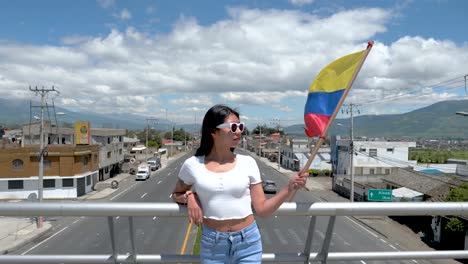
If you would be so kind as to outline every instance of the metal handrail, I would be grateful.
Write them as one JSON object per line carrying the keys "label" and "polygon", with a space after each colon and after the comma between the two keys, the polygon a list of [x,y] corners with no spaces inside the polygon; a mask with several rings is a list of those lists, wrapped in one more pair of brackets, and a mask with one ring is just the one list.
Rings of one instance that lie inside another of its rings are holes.
{"label": "metal handrail", "polygon": [[[336,216],[366,216],[411,215],[415,216],[428,215],[468,215],[468,202],[439,203],[360,203],[284,203],[274,214],[280,216],[312,216],[308,235],[306,239],[304,252],[292,253],[263,253],[262,262],[297,262],[320,261],[325,264],[328,260],[383,260],[438,259],[468,258],[468,250],[432,251],[374,252],[329,252],[328,246],[332,235]],[[74,216],[107,217],[111,234],[111,242],[114,243],[114,216],[129,217],[130,240],[132,247],[131,255],[119,255],[115,251],[110,255],[0,255],[0,263],[162,263],[195,262],[199,261],[199,255],[155,254],[138,254],[134,245],[133,217],[138,216],[182,217],[187,215],[186,207],[172,203],[52,203],[0,203],[0,216]],[[310,246],[317,216],[330,216],[330,219],[323,245],[320,252],[310,252]]]}

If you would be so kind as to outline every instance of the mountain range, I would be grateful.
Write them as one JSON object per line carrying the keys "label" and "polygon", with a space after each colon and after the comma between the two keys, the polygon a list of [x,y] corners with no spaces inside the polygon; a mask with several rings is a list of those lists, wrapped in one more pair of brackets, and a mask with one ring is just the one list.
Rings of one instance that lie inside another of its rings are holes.
{"label": "mountain range", "polygon": [[[411,138],[468,138],[468,117],[454,114],[461,111],[468,112],[468,100],[450,100],[436,103],[407,113],[387,115],[362,115],[354,117],[354,127],[353,132],[355,137],[362,137]],[[61,112],[65,115],[56,116],[60,124],[67,123],[72,125],[76,121],[87,121],[91,122],[92,127],[125,128],[130,130],[141,129],[145,127],[147,117],[133,114],[118,114],[106,115],[87,112],[75,112],[59,107],[55,107],[55,113]],[[0,98],[0,125],[7,127],[19,127],[34,120],[34,116],[40,116],[38,107],[33,107],[30,113],[30,101],[5,99]],[[329,134],[349,134],[350,119],[336,119],[332,125]],[[292,135],[299,135],[304,136],[304,124],[288,126],[284,128],[285,133]],[[152,128],[160,130],[169,130],[171,123],[164,119],[157,122],[149,122]],[[200,124],[186,124],[182,125],[176,124],[177,128],[181,127],[190,132],[199,132]],[[54,110],[49,107],[49,111],[45,111],[45,120],[54,120]],[[32,102],[32,106],[38,106],[39,102]],[[344,126],[337,126],[338,122]]]}

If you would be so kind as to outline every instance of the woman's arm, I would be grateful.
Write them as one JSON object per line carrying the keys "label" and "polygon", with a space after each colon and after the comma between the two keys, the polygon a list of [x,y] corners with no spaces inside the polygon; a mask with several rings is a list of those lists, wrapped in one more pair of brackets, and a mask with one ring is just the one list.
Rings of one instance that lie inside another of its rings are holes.
{"label": "woman's arm", "polygon": [[279,193],[269,199],[265,197],[261,183],[250,185],[251,198],[253,206],[257,214],[261,217],[268,217],[278,209],[294,192],[296,190],[304,187],[305,183],[307,179],[308,173],[304,173],[300,174],[298,173],[291,178],[286,186],[281,189]]}
{"label": "woman's arm", "polygon": [[179,179],[176,184],[176,185],[172,194],[172,198],[174,202],[181,204],[186,204],[188,213],[189,222],[193,222],[196,224],[201,224],[203,221],[203,214],[200,203],[197,197],[196,193],[190,191],[192,185],[186,185],[183,181]]}
{"label": "woman's arm", "polygon": [[191,185],[189,185],[185,184],[182,180],[179,179],[177,182],[172,194],[172,200],[177,203],[182,204],[186,204],[187,202],[185,198],[185,193],[191,189]]}

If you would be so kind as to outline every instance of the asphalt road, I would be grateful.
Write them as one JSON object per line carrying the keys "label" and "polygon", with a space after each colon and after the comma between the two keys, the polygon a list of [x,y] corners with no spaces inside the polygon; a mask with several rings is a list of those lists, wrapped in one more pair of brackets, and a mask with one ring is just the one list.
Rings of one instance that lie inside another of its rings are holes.
{"label": "asphalt road", "polygon": [[[54,231],[47,236],[26,246],[20,250],[19,254],[112,254],[112,249],[107,218],[80,217],[82,218],[53,218],[48,220],[55,220]],[[188,222],[185,217],[134,217],[137,253],[146,254],[180,254],[187,231]],[[174,161],[167,166],[153,173],[148,181],[135,181],[130,177],[120,183],[119,191],[108,197],[106,202],[171,202],[170,196],[176,181],[178,172],[182,163],[190,155],[188,154]],[[310,217],[280,217],[273,216],[266,218],[256,218],[261,231],[264,253],[295,252],[303,252],[308,229]],[[330,247],[331,252],[382,251],[394,251],[398,249],[390,247],[378,234],[368,229],[349,217],[337,217]],[[115,224],[117,250],[121,255],[130,252],[129,227],[128,217],[115,217]],[[280,189],[286,184],[287,178],[271,167],[257,160],[263,180],[274,180]],[[329,217],[318,217],[312,245],[312,252],[320,252]],[[295,196],[294,202],[319,202],[312,192],[300,191]],[[431,263],[427,261],[393,261],[375,261],[329,262],[336,263]],[[191,244],[185,252],[191,253]]]}

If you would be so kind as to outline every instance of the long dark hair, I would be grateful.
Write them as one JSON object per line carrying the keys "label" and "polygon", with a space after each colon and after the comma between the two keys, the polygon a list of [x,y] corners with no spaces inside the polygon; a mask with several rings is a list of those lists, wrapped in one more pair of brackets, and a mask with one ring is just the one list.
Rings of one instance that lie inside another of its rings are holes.
{"label": "long dark hair", "polygon": [[213,147],[214,143],[211,133],[215,132],[217,130],[216,126],[222,124],[229,116],[229,115],[233,114],[239,118],[239,113],[233,109],[225,105],[218,104],[210,108],[205,115],[203,120],[201,132],[201,136],[200,147],[196,150],[195,156],[204,156],[208,155],[211,151]]}

